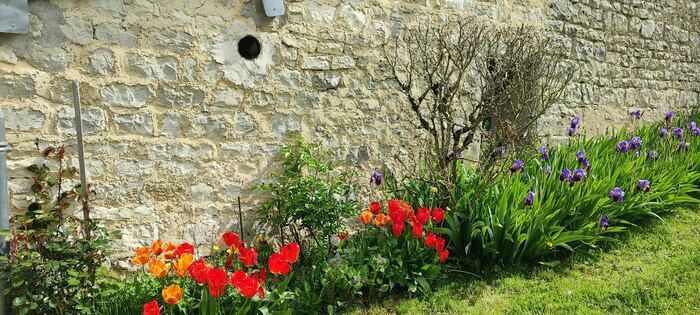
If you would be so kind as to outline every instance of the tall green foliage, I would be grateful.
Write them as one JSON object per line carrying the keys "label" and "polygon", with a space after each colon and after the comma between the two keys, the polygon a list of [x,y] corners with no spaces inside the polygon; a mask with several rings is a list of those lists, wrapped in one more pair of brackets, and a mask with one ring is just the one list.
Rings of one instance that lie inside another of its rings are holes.
{"label": "tall green foliage", "polygon": [[[671,135],[664,138],[658,136],[662,127],[687,126],[687,121],[677,120],[667,126],[658,124],[632,129],[623,129],[604,137],[590,139],[583,137],[572,139],[567,145],[550,149],[548,161],[542,158],[527,160],[522,171],[510,172],[506,166],[493,185],[485,188],[468,181],[460,181],[461,193],[453,207],[457,210],[448,214],[446,226],[440,231],[450,237],[454,251],[485,262],[513,263],[519,261],[545,261],[561,251],[582,254],[601,243],[615,240],[614,236],[650,218],[657,218],[664,213],[686,205],[698,205],[697,195],[700,178],[700,137],[692,136],[688,129],[683,140],[690,143],[687,149],[680,147],[681,141]],[[574,183],[560,180],[560,173],[566,168],[572,171],[581,168],[586,172],[586,177]],[[624,153],[615,151],[621,141],[630,141],[635,136],[642,140],[641,148]],[[616,202],[608,196],[616,186],[625,192],[624,201]],[[637,189],[638,180],[648,180],[652,186],[648,192]],[[578,161],[577,154],[583,150],[591,166],[587,168]],[[532,206],[527,206],[524,201],[531,190],[535,195]],[[649,150],[658,152],[658,158],[650,157]],[[462,168],[463,177],[469,172]]]}

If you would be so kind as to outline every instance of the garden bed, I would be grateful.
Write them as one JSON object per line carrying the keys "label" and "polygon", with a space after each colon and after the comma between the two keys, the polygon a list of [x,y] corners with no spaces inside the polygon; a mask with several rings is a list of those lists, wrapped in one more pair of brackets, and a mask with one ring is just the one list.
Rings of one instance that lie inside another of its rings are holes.
{"label": "garden bed", "polygon": [[629,313],[652,314],[696,314],[700,312],[700,270],[696,267],[700,261],[700,212],[680,211],[663,220],[633,231],[618,244],[595,255],[593,259],[571,259],[556,267],[519,267],[479,274],[478,277],[454,275],[455,279],[441,286],[428,295],[414,298],[394,299],[379,304],[353,310],[350,314],[469,314],[502,313],[559,314],[563,313],[586,314],[624,314]]}
{"label": "garden bed", "polygon": [[[113,278],[104,262],[109,255],[109,232],[96,221],[84,221],[65,214],[83,194],[80,185],[52,194],[76,170],[62,168],[67,148],[54,146],[44,151],[45,158],[57,161],[58,173],[45,165],[28,167],[34,175],[33,201],[26,214],[15,218],[8,265],[14,307],[22,313],[151,314],[169,313],[178,314],[337,313],[359,304],[372,305],[397,296],[427,298],[447,313],[462,302],[478,311],[480,298],[505,311],[565,310],[575,296],[588,300],[585,305],[620,312],[609,303],[610,296],[626,301],[620,307],[647,309],[668,307],[651,301],[671,278],[662,271],[651,274],[665,277],[658,284],[622,278],[631,270],[620,262],[620,270],[606,266],[582,268],[588,261],[565,268],[560,264],[571,265],[569,260],[596,257],[602,249],[618,242],[631,230],[643,231],[647,224],[677,209],[697,209],[700,187],[700,130],[694,121],[698,116],[677,117],[670,111],[660,123],[643,126],[636,123],[641,114],[632,111],[632,127],[602,137],[588,138],[579,134],[580,117],[571,120],[569,143],[561,146],[524,149],[519,151],[500,150],[495,174],[457,160],[454,177],[443,170],[435,172],[430,160],[425,160],[417,172],[398,178],[392,170],[373,171],[364,190],[352,183],[352,173],[336,169],[331,154],[300,139],[280,151],[280,170],[260,188],[266,199],[256,213],[262,225],[253,236],[227,231],[216,241],[201,244],[173,243],[166,240],[145,240],[132,259],[134,270]],[[435,286],[456,275],[469,275],[463,280],[437,289],[447,295],[435,295]],[[673,289],[688,299],[695,299],[692,286]],[[452,290],[472,296],[448,302]],[[607,290],[593,291],[586,281],[604,286],[608,278]],[[638,285],[634,294],[617,290]],[[637,260],[653,254],[654,250],[636,255]],[[411,301],[391,307],[399,311]],[[577,282],[556,274],[579,277]],[[371,202],[361,201],[357,195],[368,196]],[[26,280],[35,277],[45,279],[40,283]],[[501,301],[513,295],[513,301]]]}

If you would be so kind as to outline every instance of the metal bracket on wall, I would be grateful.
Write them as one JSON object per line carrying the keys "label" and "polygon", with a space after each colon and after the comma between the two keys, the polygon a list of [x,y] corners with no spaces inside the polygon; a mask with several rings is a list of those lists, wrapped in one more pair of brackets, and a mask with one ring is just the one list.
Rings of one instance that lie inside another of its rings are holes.
{"label": "metal bracket on wall", "polygon": [[0,0],[0,33],[11,33],[24,34],[29,32],[29,23],[28,0]]}

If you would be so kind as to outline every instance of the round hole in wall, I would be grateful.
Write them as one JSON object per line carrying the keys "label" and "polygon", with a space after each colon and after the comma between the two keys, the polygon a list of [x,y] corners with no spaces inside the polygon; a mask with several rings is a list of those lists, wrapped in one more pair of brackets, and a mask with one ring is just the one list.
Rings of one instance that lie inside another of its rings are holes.
{"label": "round hole in wall", "polygon": [[246,59],[251,60],[256,59],[260,55],[261,51],[261,44],[259,40],[255,37],[251,35],[247,35],[239,40],[238,45],[238,51],[241,56]]}

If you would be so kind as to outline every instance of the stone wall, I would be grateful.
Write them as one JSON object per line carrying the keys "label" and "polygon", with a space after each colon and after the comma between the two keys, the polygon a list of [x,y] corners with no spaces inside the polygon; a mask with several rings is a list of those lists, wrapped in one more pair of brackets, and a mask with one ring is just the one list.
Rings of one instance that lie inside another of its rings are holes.
{"label": "stone wall", "polygon": [[[585,129],[596,134],[627,119],[630,108],[645,109],[644,119],[657,119],[666,108],[698,106],[700,87],[699,34],[666,22],[678,1],[592,1],[354,0],[286,0],[287,12],[284,17],[266,18],[257,0],[30,0],[31,33],[24,35],[0,34],[0,106],[7,116],[8,140],[16,150],[10,155],[11,203],[16,212],[24,207],[29,184],[24,167],[37,161],[37,146],[74,141],[70,79],[80,80],[89,179],[96,183],[99,195],[93,213],[124,233],[116,247],[125,251],[157,237],[198,242],[214,237],[225,228],[235,228],[235,199],[242,196],[245,210],[254,209],[256,198],[251,188],[270,172],[272,158],[289,133],[296,132],[335,151],[347,163],[367,171],[397,156],[410,159],[415,152],[417,131],[410,112],[379,64],[383,42],[398,33],[400,22],[422,20],[433,14],[458,15],[505,24],[532,24],[550,33],[563,43],[579,70],[563,102],[544,117],[539,128],[545,137],[556,140],[563,136],[568,119],[575,114],[582,115]],[[256,60],[247,60],[238,55],[238,40],[250,34],[262,41],[262,53]]]}

